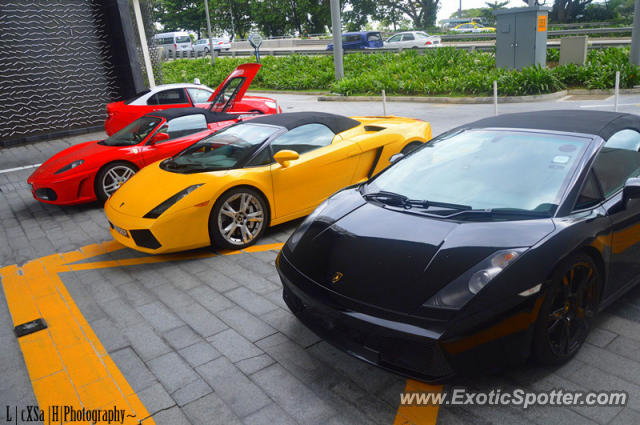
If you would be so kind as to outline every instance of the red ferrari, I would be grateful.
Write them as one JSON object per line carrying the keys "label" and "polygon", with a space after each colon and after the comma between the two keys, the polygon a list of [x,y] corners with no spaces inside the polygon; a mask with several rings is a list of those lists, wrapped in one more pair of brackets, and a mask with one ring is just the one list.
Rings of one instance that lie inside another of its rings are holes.
{"label": "red ferrari", "polygon": [[[221,112],[213,112],[206,109],[192,107],[171,109],[149,113],[131,123],[121,130],[105,140],[87,142],[72,146],[55,155],[40,166],[27,180],[31,186],[34,199],[47,203],[65,205],[84,203],[99,200],[103,202],[138,170],[156,161],[175,155],[192,144],[224,127],[231,125],[240,119],[240,115]],[[227,103],[233,103],[233,94],[227,99]]]}
{"label": "red ferrari", "polygon": [[[266,97],[252,96],[244,96],[247,90],[262,65],[254,63],[239,65],[218,87],[215,91],[208,87],[200,84],[173,84],[157,86],[138,95],[132,99],[107,104],[107,118],[105,122],[105,130],[110,136],[143,115],[161,110],[173,108],[195,107],[209,108],[213,111],[219,111],[231,113],[246,113],[269,114],[282,112],[275,100]],[[234,101],[228,105],[226,101],[231,94],[235,94]]]}

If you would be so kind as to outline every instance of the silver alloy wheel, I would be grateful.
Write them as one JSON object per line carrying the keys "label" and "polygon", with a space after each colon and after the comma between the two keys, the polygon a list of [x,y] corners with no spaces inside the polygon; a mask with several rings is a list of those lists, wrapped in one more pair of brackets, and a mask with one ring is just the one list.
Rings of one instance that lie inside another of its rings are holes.
{"label": "silver alloy wheel", "polygon": [[251,242],[261,231],[264,224],[265,213],[260,200],[250,193],[242,192],[233,195],[226,199],[221,207],[217,218],[218,228],[223,238],[229,243],[235,245],[243,245]]}
{"label": "silver alloy wheel", "polygon": [[104,175],[101,182],[104,193],[109,197],[125,182],[135,174],[135,170],[125,165],[117,165],[107,170],[107,171]]}

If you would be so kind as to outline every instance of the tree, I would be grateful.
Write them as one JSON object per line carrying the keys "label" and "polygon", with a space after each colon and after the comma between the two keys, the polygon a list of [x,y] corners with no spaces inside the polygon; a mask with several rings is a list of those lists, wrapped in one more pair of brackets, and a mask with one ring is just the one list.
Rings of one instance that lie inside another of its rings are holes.
{"label": "tree", "polygon": [[295,17],[295,13],[292,9],[292,3],[296,2],[292,0],[257,0],[250,3],[253,20],[255,25],[259,28],[262,34],[268,37],[273,36],[281,36],[289,32],[294,24],[298,29],[300,29],[300,23],[293,23],[292,17]]}
{"label": "tree", "polygon": [[204,12],[204,8],[201,1],[193,0],[158,0],[154,6],[154,13],[156,21],[163,25],[165,32],[183,30],[196,32],[200,37],[201,29],[205,27]]}
{"label": "tree", "polygon": [[505,8],[510,3],[509,0],[504,0],[506,1],[496,1],[490,2],[492,1],[486,1],[485,3],[487,8],[488,8],[492,11]]}
{"label": "tree", "polygon": [[390,0],[384,0],[380,3],[389,5],[392,8],[405,14],[413,21],[414,29],[424,29],[435,26],[438,8],[440,0],[400,0],[396,1]]}
{"label": "tree", "polygon": [[551,20],[554,22],[571,22],[576,20],[579,15],[584,15],[586,7],[594,0],[555,0],[550,15]]}
{"label": "tree", "polygon": [[211,17],[212,21],[212,26],[218,30],[230,33],[232,41],[236,34],[243,39],[247,38],[252,26],[251,9],[251,5],[248,1],[242,0],[209,0],[210,10],[213,12]]}

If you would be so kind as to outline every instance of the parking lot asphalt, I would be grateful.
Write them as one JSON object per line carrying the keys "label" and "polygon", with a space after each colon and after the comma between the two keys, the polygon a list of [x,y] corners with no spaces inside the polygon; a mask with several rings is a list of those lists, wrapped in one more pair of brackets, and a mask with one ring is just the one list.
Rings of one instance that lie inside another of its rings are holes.
{"label": "parking lot asphalt", "polygon": [[[122,247],[112,241],[104,215],[98,204],[62,208],[36,202],[25,183],[34,166],[67,146],[105,136],[99,133],[0,149],[0,274],[3,289],[0,293],[0,365],[0,422],[29,405],[70,404],[79,408],[109,408],[116,404],[130,414],[125,423],[190,424],[410,424],[437,423],[530,424],[640,424],[640,288],[632,291],[600,315],[589,340],[574,359],[560,368],[544,368],[531,364],[487,376],[457,379],[443,388],[455,386],[481,391],[522,389],[540,391],[561,388],[568,390],[619,390],[627,392],[630,402],[624,407],[480,406],[400,407],[400,394],[406,389],[439,391],[441,387],[418,383],[367,365],[331,347],[297,321],[281,300],[281,287],[273,263],[279,248],[299,222],[273,227],[255,247],[239,252],[216,252],[206,249],[178,255],[148,256]],[[493,105],[440,105],[389,102],[387,113],[430,120],[435,134],[464,123],[493,114]],[[314,110],[353,115],[381,115],[380,102],[316,102],[313,96],[273,95],[286,111]],[[585,99],[548,102],[500,105],[500,113],[545,109],[585,108],[612,110],[613,99]],[[43,316],[50,328],[16,340],[13,326]],[[639,112],[640,96],[622,96],[620,111]]]}

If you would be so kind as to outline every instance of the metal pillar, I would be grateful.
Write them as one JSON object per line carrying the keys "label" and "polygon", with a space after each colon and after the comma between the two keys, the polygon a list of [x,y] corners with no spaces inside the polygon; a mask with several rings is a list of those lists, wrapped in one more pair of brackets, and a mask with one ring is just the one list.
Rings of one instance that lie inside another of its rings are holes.
{"label": "metal pillar", "polygon": [[207,27],[209,44],[209,49],[211,56],[211,64],[215,66],[215,50],[212,41],[211,27],[209,11],[208,2],[210,0],[204,0],[205,11]]}
{"label": "metal pillar", "polygon": [[336,79],[339,80],[344,77],[343,58],[342,33],[341,30],[340,4],[339,0],[330,0],[331,15],[333,39],[334,66]]}
{"label": "metal pillar", "polygon": [[630,63],[640,66],[640,0],[635,0],[634,18],[633,22],[632,39],[630,55]]}
{"label": "metal pillar", "polygon": [[155,81],[148,46],[144,28],[140,7],[139,0],[133,0],[134,13],[139,34],[146,72],[150,88],[155,87]]}

